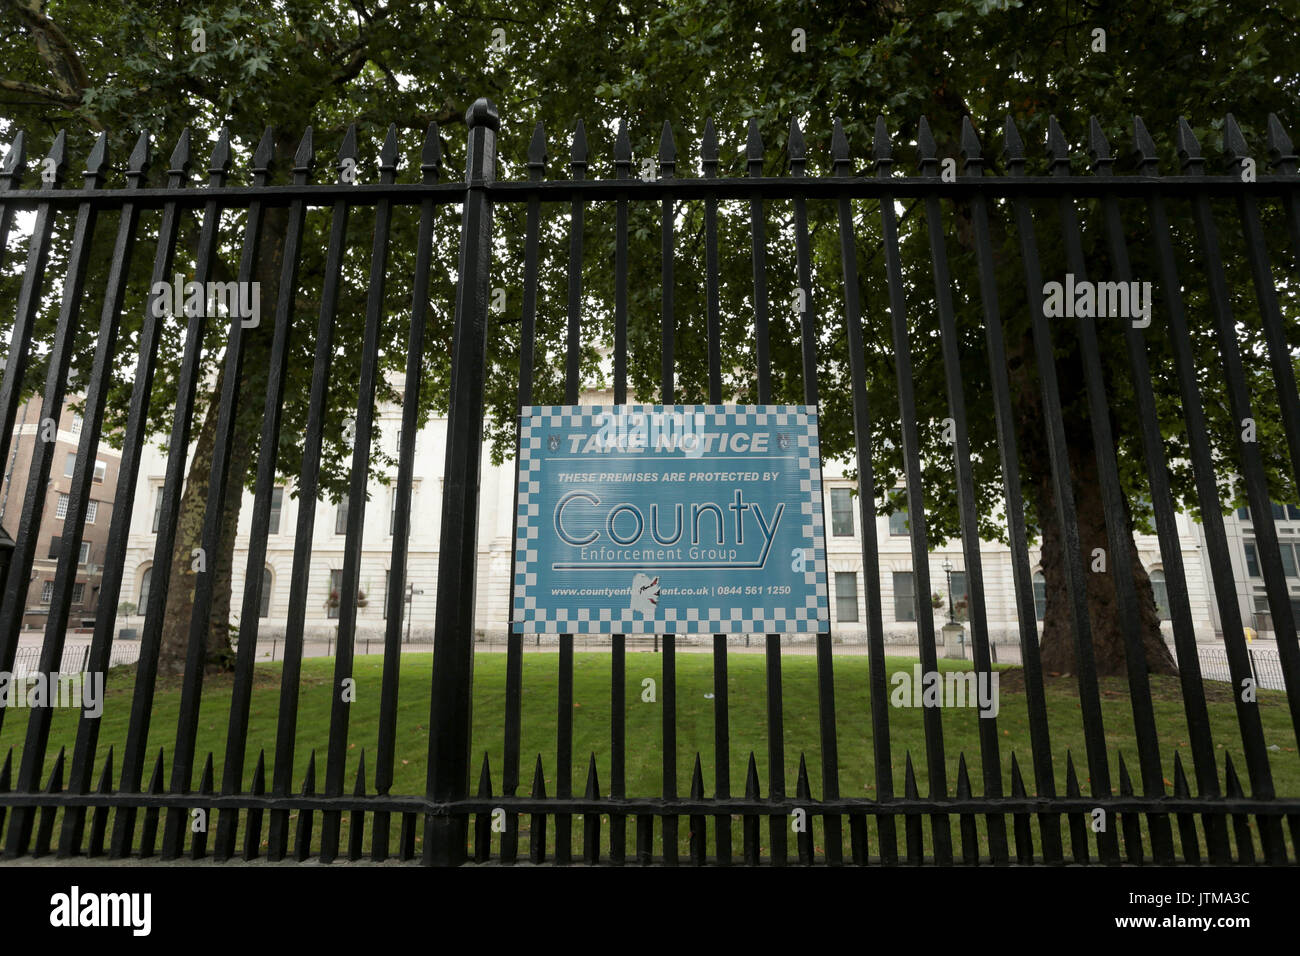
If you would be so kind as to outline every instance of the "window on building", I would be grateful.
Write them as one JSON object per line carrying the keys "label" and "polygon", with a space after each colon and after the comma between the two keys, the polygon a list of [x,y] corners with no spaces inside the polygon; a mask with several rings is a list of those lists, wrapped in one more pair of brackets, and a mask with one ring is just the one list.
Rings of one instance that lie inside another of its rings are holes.
{"label": "window on building", "polygon": [[1250,521],[1251,519],[1249,506],[1245,506],[1238,508],[1236,513],[1239,520],[1244,521]]}
{"label": "window on building", "polygon": [[894,619],[900,622],[917,621],[917,607],[913,572],[893,572],[894,598]]}
{"label": "window on building", "polygon": [[284,493],[284,487],[277,486],[273,488],[271,498],[271,505],[270,516],[268,524],[268,534],[274,535],[280,533],[280,526]]}
{"label": "window on building", "polygon": [[74,583],[72,593],[72,604],[78,606],[82,605],[84,598],[84,591],[85,587],[84,583]]}
{"label": "window on building", "polygon": [[1270,502],[1272,517],[1276,520],[1283,520],[1286,516],[1285,506],[1274,502]]}
{"label": "window on building", "polygon": [[1033,589],[1036,619],[1041,622],[1045,619],[1046,605],[1046,584],[1045,577],[1042,572],[1036,572],[1033,576]]}
{"label": "window on building", "polygon": [[1152,586],[1155,603],[1160,620],[1170,620],[1171,616],[1167,586],[1163,570],[1153,570],[1149,576]]}
{"label": "window on building", "polygon": [[91,554],[91,545],[87,542],[81,542],[78,564],[86,564],[90,562]]}
{"label": "window on building", "polygon": [[382,614],[384,619],[387,619],[388,601],[391,572],[386,569],[384,579],[383,608]]}
{"label": "window on building", "polygon": [[389,535],[395,535],[395,526],[397,513],[398,497],[398,489],[395,484],[390,490],[390,518]]}
{"label": "window on building", "polygon": [[847,488],[831,488],[832,534],[836,536],[853,536],[854,531],[851,490]]}
{"label": "window on building", "polygon": [[94,466],[93,481],[96,483],[104,483],[106,476],[106,463],[102,461],[96,461]]}
{"label": "window on building", "polygon": [[154,510],[152,526],[152,533],[158,533],[162,515],[163,503],[163,486],[159,485],[155,487],[154,500]]}
{"label": "window on building", "polygon": [[857,576],[855,572],[835,572],[836,622],[854,622],[859,621],[857,593]]}
{"label": "window on building", "polygon": [[73,476],[75,470],[76,460],[76,452],[70,452],[66,454],[64,476],[69,477]]}
{"label": "window on building", "polygon": [[339,617],[339,605],[341,598],[341,584],[342,570],[330,570],[330,591],[327,612],[327,618],[335,619]]}
{"label": "window on building", "polygon": [[85,521],[86,524],[94,524],[97,517],[97,511],[99,502],[95,500],[91,500],[88,502]]}
{"label": "window on building", "polygon": [[41,596],[40,600],[42,604],[50,604],[52,600],[54,583],[52,580],[47,580],[42,584]]}
{"label": "window on building", "polygon": [[57,502],[55,516],[58,520],[66,517],[71,497],[67,494],[60,493]]}
{"label": "window on building", "polygon": [[152,567],[148,567],[142,574],[139,594],[138,613],[144,614],[148,604],[152,572]]}
{"label": "window on building", "polygon": [[1294,505],[1287,505],[1286,508],[1288,520],[1300,520],[1300,506]]}
{"label": "window on building", "polygon": [[273,577],[270,567],[265,567],[263,571],[261,590],[260,617],[265,618],[269,617],[269,612],[270,602],[273,584]]}
{"label": "window on building", "polygon": [[1298,571],[1295,550],[1295,546],[1289,542],[1282,542],[1280,546],[1280,550],[1284,574],[1288,577],[1295,577],[1300,576],[1300,571]]}
{"label": "window on building", "polygon": [[72,417],[72,421],[70,429],[72,435],[79,435],[83,424],[83,419],[81,415],[74,413]]}
{"label": "window on building", "polygon": [[1244,545],[1247,569],[1249,577],[1261,577],[1257,548],[1253,541],[1245,541]]}
{"label": "window on building", "polygon": [[900,508],[889,515],[889,532],[891,536],[907,536],[909,532],[909,528],[906,510]]}
{"label": "window on building", "polygon": [[61,537],[51,537],[47,558],[51,560],[57,560],[59,556],[61,548]]}
{"label": "window on building", "polygon": [[966,575],[964,571],[952,571],[950,577],[950,598],[952,602],[953,612],[959,619],[968,613],[968,595],[966,581]]}
{"label": "window on building", "polygon": [[346,534],[347,530],[349,501],[348,503],[348,496],[344,495],[337,506],[335,526],[335,534]]}

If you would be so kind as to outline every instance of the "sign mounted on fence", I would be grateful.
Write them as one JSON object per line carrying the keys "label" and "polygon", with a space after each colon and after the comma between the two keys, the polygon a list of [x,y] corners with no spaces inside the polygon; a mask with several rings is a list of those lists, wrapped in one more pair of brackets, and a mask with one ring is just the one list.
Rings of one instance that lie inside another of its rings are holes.
{"label": "sign mounted on fence", "polygon": [[513,633],[628,634],[744,634],[828,632],[829,621],[817,412],[814,406],[528,406],[521,417],[512,627]]}

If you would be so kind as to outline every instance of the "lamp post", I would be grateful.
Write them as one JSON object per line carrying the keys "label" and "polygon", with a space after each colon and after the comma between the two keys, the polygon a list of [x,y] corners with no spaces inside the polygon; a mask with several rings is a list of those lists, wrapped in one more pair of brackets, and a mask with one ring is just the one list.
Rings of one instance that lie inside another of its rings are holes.
{"label": "lamp post", "polygon": [[951,624],[955,623],[955,619],[952,598],[952,589],[951,576],[953,568],[952,562],[945,558],[942,567],[945,572],[947,581],[948,601],[948,623]]}
{"label": "lamp post", "polygon": [[413,584],[408,582],[406,589],[406,595],[405,600],[407,605],[406,612],[406,643],[410,643],[410,635],[412,603],[413,595],[424,593],[422,589],[416,589]]}

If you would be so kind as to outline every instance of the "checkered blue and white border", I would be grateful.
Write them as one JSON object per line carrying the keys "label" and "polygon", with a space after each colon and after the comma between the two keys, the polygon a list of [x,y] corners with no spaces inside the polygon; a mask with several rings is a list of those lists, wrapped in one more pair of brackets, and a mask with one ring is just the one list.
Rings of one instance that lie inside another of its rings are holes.
{"label": "checkered blue and white border", "polygon": [[[690,405],[592,405],[588,406],[526,406],[521,409],[517,486],[514,601],[510,629],[515,633],[596,634],[795,634],[829,632],[829,613],[817,406],[792,405],[764,406]],[[772,617],[754,617],[754,608],[732,607],[689,608],[661,608],[651,620],[629,609],[598,608],[538,607],[538,596],[530,590],[537,585],[538,550],[536,522],[541,483],[536,479],[544,453],[545,434],[552,428],[595,428],[603,415],[613,412],[628,414],[664,413],[703,414],[705,427],[723,429],[764,425],[794,429],[802,501],[803,538],[812,542],[814,560],[804,573],[804,583],[811,588],[800,607],[758,609]]]}

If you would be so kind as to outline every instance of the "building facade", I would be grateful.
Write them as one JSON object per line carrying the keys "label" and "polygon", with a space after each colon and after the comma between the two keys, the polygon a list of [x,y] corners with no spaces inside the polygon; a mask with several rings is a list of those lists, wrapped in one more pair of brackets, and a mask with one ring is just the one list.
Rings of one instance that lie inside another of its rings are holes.
{"label": "building facade", "polygon": [[[78,400],[77,395],[66,400],[56,423],[41,422],[42,397],[36,395],[18,409],[12,450],[0,486],[0,525],[16,541],[19,535],[34,453],[39,442],[54,440],[54,452],[38,532],[37,543],[23,617],[23,630],[43,630],[53,597],[54,584],[83,418],[71,408]],[[90,496],[78,559],[69,622],[73,628],[90,628],[99,609],[99,594],[121,454],[102,440],[96,450]]]}

